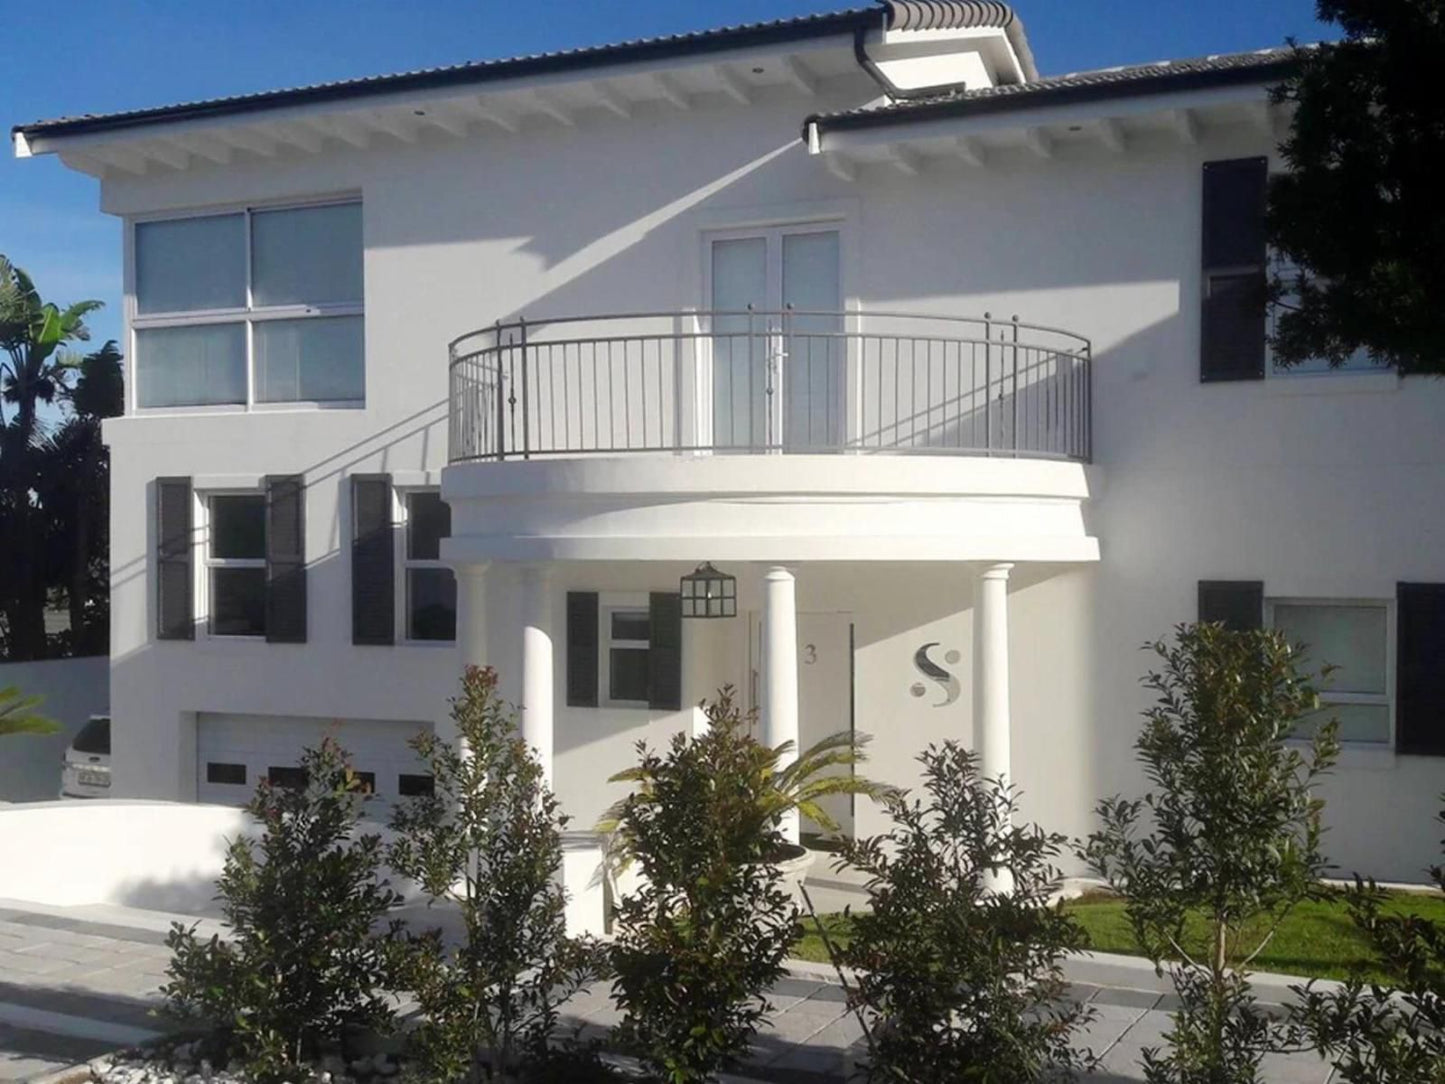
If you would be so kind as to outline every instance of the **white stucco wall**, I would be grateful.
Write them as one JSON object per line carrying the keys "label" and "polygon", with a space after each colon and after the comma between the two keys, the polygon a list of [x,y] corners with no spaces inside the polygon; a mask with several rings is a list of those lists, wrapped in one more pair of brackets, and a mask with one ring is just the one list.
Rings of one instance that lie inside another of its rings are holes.
{"label": "white stucco wall", "polygon": [[[977,314],[988,311],[1078,331],[1094,342],[1094,460],[1083,523],[1102,551],[1098,566],[1020,564],[1011,581],[1015,773],[1031,816],[1073,835],[1089,830],[1097,797],[1140,786],[1130,747],[1145,700],[1137,681],[1149,662],[1136,646],[1193,617],[1199,579],[1263,579],[1268,595],[1393,599],[1396,580],[1445,580],[1445,454],[1440,431],[1445,385],[1338,377],[1201,386],[1198,379],[1200,163],[1266,150],[1258,129],[1205,130],[1199,145],[1146,137],[1118,155],[1100,146],[1060,148],[1051,160],[1000,151],[984,169],[946,162],[909,176],[890,168],[865,169],[853,184],[831,176],[797,139],[802,113],[852,104],[862,94],[850,84],[804,103],[790,92],[761,92],[750,108],[704,102],[688,113],[639,106],[633,119],[590,117],[573,129],[530,123],[518,133],[390,146],[106,180],[105,208],[123,214],[359,190],[364,206],[368,407],[363,411],[120,419],[106,425],[113,452],[113,703],[117,793],[182,798],[194,794],[194,713],[204,711],[406,720],[441,717],[459,664],[451,649],[350,645],[347,474],[390,470],[401,480],[436,480],[445,462],[445,341],[506,315],[680,308],[702,301],[702,230],[822,216],[842,223],[844,293],[850,305]],[[283,472],[305,473],[311,622],[306,646],[154,641],[151,480],[184,473],[213,485]],[[855,613],[857,726],[875,734],[875,775],[907,784],[911,759],[924,741],[969,737],[970,569],[939,561],[906,569],[808,563],[798,569],[799,607]],[[1343,767],[1330,786],[1331,847],[1344,866],[1407,880],[1438,854],[1431,812],[1445,776],[1440,761],[1384,753]],[[557,784],[583,824],[604,804],[606,775],[629,762],[637,737],[660,739],[690,717],[564,709],[559,695]],[[961,696],[942,709],[911,695],[913,651],[930,640],[960,651]],[[686,565],[564,566],[556,585],[608,590],[668,586]],[[516,673],[516,623],[502,573],[488,578],[494,659],[506,675]],[[716,666],[694,666],[691,693],[717,679],[745,680],[745,634],[713,632]]]}

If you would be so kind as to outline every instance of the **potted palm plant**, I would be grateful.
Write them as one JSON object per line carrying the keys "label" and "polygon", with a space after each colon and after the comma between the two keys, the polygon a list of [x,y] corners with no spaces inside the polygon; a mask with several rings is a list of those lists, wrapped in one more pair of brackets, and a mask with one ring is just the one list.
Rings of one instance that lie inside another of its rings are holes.
{"label": "potted palm plant", "polygon": [[[866,747],[872,736],[847,731],[836,733],[815,743],[786,765],[781,762],[794,750],[792,741],[768,748],[749,735],[756,729],[756,709],[743,710],[736,704],[734,687],[724,686],[715,700],[701,704],[710,730],[725,730],[758,748],[748,762],[756,777],[750,791],[756,798],[736,827],[740,833],[762,835],[776,829],[784,815],[795,810],[829,836],[837,837],[842,828],[823,803],[832,796],[861,795],[880,800],[896,789],[857,774],[854,769],[867,759]],[[611,805],[595,827],[605,837],[608,866],[616,874],[631,865],[631,840],[619,821],[626,797]],[[816,853],[796,843],[778,843],[767,860],[778,868],[790,893],[801,903],[801,886]],[[656,782],[644,764],[613,775],[608,781],[633,784],[633,793],[653,795]]]}

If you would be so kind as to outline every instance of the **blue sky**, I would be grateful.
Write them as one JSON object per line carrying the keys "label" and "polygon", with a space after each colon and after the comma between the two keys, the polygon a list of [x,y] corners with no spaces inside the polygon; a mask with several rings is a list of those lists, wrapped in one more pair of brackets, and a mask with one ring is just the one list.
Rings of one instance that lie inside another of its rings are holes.
{"label": "blue sky", "polygon": [[[12,47],[0,72],[0,120],[6,125],[74,113],[114,111],[351,77],[594,44],[839,9],[851,0],[57,0],[47,3],[0,0],[0,18]],[[1314,0],[1014,0],[1042,72],[1055,74],[1087,68],[1272,46],[1291,36],[1308,41],[1331,36],[1314,18]],[[66,170],[52,156],[17,162],[6,148],[0,159],[0,251],[31,272],[45,297],[63,303],[91,296],[108,306],[91,321],[97,341],[119,336],[120,234],[118,223],[98,212],[98,182]]]}

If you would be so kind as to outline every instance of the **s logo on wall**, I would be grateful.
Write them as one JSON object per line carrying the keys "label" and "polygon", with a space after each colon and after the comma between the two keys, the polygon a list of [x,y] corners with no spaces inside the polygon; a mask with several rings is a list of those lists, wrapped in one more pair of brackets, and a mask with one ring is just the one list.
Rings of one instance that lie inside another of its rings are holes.
{"label": "s logo on wall", "polygon": [[[943,693],[943,698],[932,705],[936,707],[942,707],[954,703],[960,695],[960,685],[955,675],[929,658],[929,650],[940,646],[938,642],[930,642],[921,646],[915,653],[913,659],[915,668],[927,679],[937,684]],[[956,665],[961,659],[961,653],[955,649],[949,649],[943,655],[944,662],[950,665]],[[910,687],[911,695],[919,699],[927,694],[927,686],[920,680]]]}

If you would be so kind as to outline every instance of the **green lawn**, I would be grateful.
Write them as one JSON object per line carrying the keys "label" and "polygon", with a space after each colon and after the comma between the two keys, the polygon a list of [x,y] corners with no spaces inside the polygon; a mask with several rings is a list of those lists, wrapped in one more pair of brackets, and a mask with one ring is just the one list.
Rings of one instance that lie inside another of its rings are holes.
{"label": "green lawn", "polygon": [[[1342,900],[1303,903],[1293,911],[1252,965],[1252,969],[1311,977],[1343,979],[1356,963],[1369,964],[1368,944],[1355,928]],[[1107,897],[1086,897],[1064,904],[1085,929],[1090,947],[1098,951],[1134,955],[1141,954],[1125,919],[1123,902]],[[1445,924],[1445,896],[1398,893],[1390,900],[1386,911],[1417,914]],[[805,924],[805,935],[793,953],[799,959],[827,962],[828,957],[818,927],[809,919]],[[849,924],[842,914],[820,915],[828,934],[837,942],[849,939]]]}

